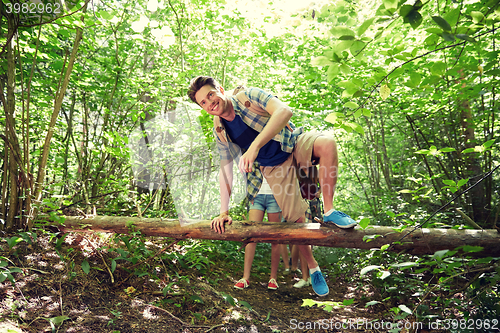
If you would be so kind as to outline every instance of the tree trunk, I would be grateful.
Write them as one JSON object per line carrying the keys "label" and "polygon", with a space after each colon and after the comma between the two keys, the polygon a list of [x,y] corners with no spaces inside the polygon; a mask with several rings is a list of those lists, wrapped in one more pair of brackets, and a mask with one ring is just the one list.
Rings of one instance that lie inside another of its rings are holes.
{"label": "tree trunk", "polygon": [[[485,247],[483,251],[474,253],[475,256],[500,256],[500,234],[495,230],[420,229],[410,234],[402,240],[401,239],[408,231],[400,233],[389,227],[374,226],[363,230],[358,228],[347,230],[322,226],[318,223],[297,224],[293,223],[249,223],[245,221],[234,221],[232,225],[226,225],[225,233],[219,234],[211,229],[209,221],[185,220],[182,227],[179,220],[167,219],[100,216],[84,220],[78,217],[66,217],[62,231],[101,231],[127,234],[132,231],[138,231],[147,236],[160,236],[181,239],[207,239],[231,241],[295,244],[305,244],[332,247],[368,249],[375,248],[394,242],[402,243],[391,247],[391,251],[402,251],[413,254],[432,254],[437,251],[448,249],[452,250],[462,245],[479,246]],[[366,236],[371,237],[375,235],[381,235],[368,242],[362,240]]]}
{"label": "tree trunk", "polygon": [[[485,199],[485,183],[483,182],[471,189],[470,194],[470,199],[472,207],[473,220],[481,225],[484,225],[490,210],[489,206]],[[473,116],[470,107],[469,101],[466,100],[461,102],[460,107],[461,107],[460,114],[465,148],[472,148],[476,145],[475,132],[475,126]],[[482,170],[479,159],[478,153],[463,154],[465,168],[464,172],[466,178],[475,179],[482,174]]]}
{"label": "tree trunk", "polygon": [[[14,155],[19,156],[19,146],[15,130],[14,118],[15,104],[15,84],[16,74],[14,50],[12,46],[13,42],[9,41],[7,45],[7,103],[5,107],[6,124],[7,132],[6,138],[10,143],[6,153],[8,152],[8,162],[10,179],[9,200],[9,206],[6,218],[6,229],[9,230],[13,228],[15,217],[18,216],[18,205],[19,201],[18,174],[18,165],[19,159],[16,160]],[[12,36],[16,33],[17,27],[14,21],[14,14],[7,14],[8,31],[7,36]]]}
{"label": "tree trunk", "polygon": [[[64,97],[69,83],[70,77],[74,64],[80,43],[83,36],[83,31],[81,28],[77,28],[73,48],[65,73],[65,75],[60,88],[56,93],[56,97],[54,103],[54,108],[50,120],[48,129],[42,149],[42,151],[38,165],[38,173],[34,191],[34,197],[33,201],[37,204],[41,203],[44,184],[44,181],[49,153],[51,140],[54,132],[57,119],[62,106]],[[32,219],[28,219],[28,229],[32,228],[34,219],[36,219],[39,209],[37,206],[33,211]],[[87,6],[86,2],[82,10],[85,14]],[[82,14],[82,16],[82,22],[84,19]]]}

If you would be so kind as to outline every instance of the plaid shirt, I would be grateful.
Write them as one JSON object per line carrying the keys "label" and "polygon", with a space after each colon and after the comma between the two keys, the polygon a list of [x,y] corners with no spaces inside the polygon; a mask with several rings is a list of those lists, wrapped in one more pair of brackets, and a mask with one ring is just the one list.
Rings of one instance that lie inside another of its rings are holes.
{"label": "plaid shirt", "polygon": [[[270,114],[266,115],[262,115],[254,112],[249,109],[251,105],[242,102],[235,96],[230,96],[236,116],[240,116],[246,125],[260,133],[266,125],[270,118]],[[240,147],[232,142],[227,133],[223,125],[218,126],[214,125],[213,133],[214,132],[221,161],[235,160],[237,164],[242,153]],[[271,139],[281,143],[281,149],[285,152],[292,153],[298,136],[302,133],[302,128],[296,129],[292,122],[288,121],[288,126],[286,126],[275,136]],[[251,173],[247,173],[247,197],[251,202],[259,192],[263,177],[258,162],[254,162]],[[268,101],[275,96],[258,88],[247,88],[244,93],[247,99],[265,111]],[[221,139],[220,136],[226,139],[224,143]]]}

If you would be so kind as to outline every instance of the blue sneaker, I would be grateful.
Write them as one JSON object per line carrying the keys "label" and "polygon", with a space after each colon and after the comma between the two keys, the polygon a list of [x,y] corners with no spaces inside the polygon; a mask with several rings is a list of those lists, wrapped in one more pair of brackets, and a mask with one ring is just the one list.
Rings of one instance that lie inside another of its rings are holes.
{"label": "blue sneaker", "polygon": [[313,290],[319,296],[326,296],[329,292],[329,288],[327,284],[321,271],[317,271],[313,273],[312,273],[310,277]]}
{"label": "blue sneaker", "polygon": [[355,227],[358,223],[351,218],[351,217],[346,214],[342,212],[336,210],[334,211],[328,215],[324,215],[323,219],[324,223],[332,223],[338,227],[343,229],[347,229]]}

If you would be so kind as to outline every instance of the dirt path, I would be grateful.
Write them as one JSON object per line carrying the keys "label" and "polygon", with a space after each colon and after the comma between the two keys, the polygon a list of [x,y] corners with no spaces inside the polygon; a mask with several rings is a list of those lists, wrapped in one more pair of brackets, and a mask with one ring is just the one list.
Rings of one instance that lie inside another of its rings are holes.
{"label": "dirt path", "polygon": [[[292,275],[278,277],[279,289],[274,291],[267,289],[268,275],[263,273],[254,278],[249,289],[239,290],[232,287],[242,272],[229,272],[232,263],[225,263],[225,274],[220,274],[218,279],[210,280],[203,276],[198,276],[196,270],[184,270],[176,272],[178,277],[184,277],[171,284],[169,292],[164,296],[161,290],[166,285],[145,275],[140,277],[119,266],[113,273],[113,284],[109,268],[104,265],[104,259],[109,263],[111,258],[102,258],[95,252],[85,259],[81,251],[71,251],[64,247],[58,251],[54,248],[55,241],[49,241],[48,237],[39,237],[36,247],[21,243],[9,251],[6,243],[0,243],[3,248],[0,255],[10,259],[9,267],[15,266],[21,268],[23,273],[14,273],[15,286],[7,279],[0,284],[0,332],[208,332],[289,332],[293,331],[308,332],[360,332],[352,323],[384,318],[381,313],[373,313],[376,307],[366,308],[360,300],[363,295],[356,292],[355,288],[338,279],[327,278],[331,293],[326,297],[316,297],[311,287],[299,289],[292,287],[299,277]],[[330,313],[318,306],[302,307],[305,299],[342,304],[345,299],[356,299],[352,305],[334,307]],[[81,266],[83,260],[88,260],[90,271],[85,275]],[[62,261],[60,253],[65,253]]]}

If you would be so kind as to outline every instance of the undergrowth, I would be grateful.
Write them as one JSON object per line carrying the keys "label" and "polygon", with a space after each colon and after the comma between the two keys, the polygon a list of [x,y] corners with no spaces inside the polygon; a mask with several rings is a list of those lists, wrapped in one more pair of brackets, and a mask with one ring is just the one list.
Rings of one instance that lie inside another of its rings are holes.
{"label": "undergrowth", "polygon": [[[327,311],[354,303],[364,307],[382,309],[386,315],[396,321],[432,323],[440,322],[441,327],[453,332],[474,332],[468,324],[473,323],[475,331],[490,331],[500,316],[500,297],[498,288],[500,277],[499,258],[473,258],[474,254],[482,248],[465,246],[452,250],[439,251],[431,255],[416,256],[407,254],[390,252],[385,249],[362,250],[319,247],[314,246],[314,255],[331,284],[343,281],[356,288],[352,298],[346,299],[341,303],[304,300],[304,306],[319,306]],[[97,261],[103,261],[111,280],[119,268],[129,275],[123,280],[114,282],[124,284],[131,276],[146,277],[165,298],[157,305],[173,305],[181,311],[190,313],[193,322],[204,322],[211,312],[204,308],[204,300],[198,296],[197,282],[202,282],[216,288],[221,280],[226,279],[228,275],[239,276],[243,269],[244,253],[241,242],[201,240],[176,240],[164,238],[146,237],[137,232],[126,235],[87,234],[83,236],[62,234],[42,228],[29,232],[21,232],[1,239],[0,282],[10,280],[11,284],[16,284],[16,274],[22,274],[22,270],[16,265],[16,258],[21,250],[27,246],[33,249],[42,246],[39,242],[41,234],[51,242],[67,268],[69,279],[75,279],[98,268]],[[252,274],[268,273],[270,265],[270,244],[258,244]],[[224,293],[223,297],[230,305],[235,302],[231,295]],[[72,241],[81,236],[79,247],[70,246]],[[241,300],[240,305],[252,309],[246,301]],[[115,312],[113,320],[119,320],[119,314]],[[127,293],[135,293],[131,288]],[[476,326],[480,321],[482,328]],[[84,257],[80,262],[77,257]]]}

